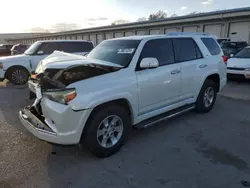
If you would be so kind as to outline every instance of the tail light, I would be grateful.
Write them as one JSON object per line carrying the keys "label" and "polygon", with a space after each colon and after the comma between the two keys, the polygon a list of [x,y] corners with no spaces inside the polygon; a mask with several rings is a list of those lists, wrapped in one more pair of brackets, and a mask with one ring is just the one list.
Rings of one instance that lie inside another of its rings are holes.
{"label": "tail light", "polygon": [[227,56],[223,55],[222,57],[225,64],[227,64],[227,62],[229,58]]}

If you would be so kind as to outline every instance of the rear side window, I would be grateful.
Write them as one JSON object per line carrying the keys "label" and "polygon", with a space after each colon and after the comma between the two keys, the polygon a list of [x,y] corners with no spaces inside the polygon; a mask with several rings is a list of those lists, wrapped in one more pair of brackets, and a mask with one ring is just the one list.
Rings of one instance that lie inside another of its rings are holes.
{"label": "rear side window", "polygon": [[219,55],[221,53],[221,49],[220,48],[213,38],[201,38],[202,41],[205,45],[209,51],[211,55]]}
{"label": "rear side window", "polygon": [[160,66],[161,66],[174,63],[174,54],[173,47],[171,39],[154,39],[156,40],[151,40],[146,43],[142,51],[139,62],[144,58],[156,58],[158,61]]}
{"label": "rear side window", "polygon": [[175,54],[175,58],[176,62],[180,62],[193,60],[202,58],[201,52],[200,51],[196,44],[192,38],[175,38],[177,39],[173,39],[173,42]]}
{"label": "rear side window", "polygon": [[64,42],[60,44],[60,50],[62,50],[62,51],[71,53],[78,52],[90,52],[93,48],[93,44],[89,42]]}

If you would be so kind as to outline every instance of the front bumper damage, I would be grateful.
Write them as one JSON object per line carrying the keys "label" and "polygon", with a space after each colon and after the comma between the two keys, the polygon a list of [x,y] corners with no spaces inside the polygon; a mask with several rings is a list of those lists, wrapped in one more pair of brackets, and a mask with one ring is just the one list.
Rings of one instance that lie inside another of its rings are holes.
{"label": "front bumper damage", "polygon": [[69,105],[63,105],[50,100],[46,98],[42,98],[39,102],[37,98],[35,102],[32,106],[25,107],[22,111],[19,112],[19,117],[21,122],[33,135],[42,140],[46,141],[50,143],[65,145],[69,145],[78,144],[80,141],[83,129],[89,116],[91,112],[91,109],[87,109],[82,111],[73,111]]}

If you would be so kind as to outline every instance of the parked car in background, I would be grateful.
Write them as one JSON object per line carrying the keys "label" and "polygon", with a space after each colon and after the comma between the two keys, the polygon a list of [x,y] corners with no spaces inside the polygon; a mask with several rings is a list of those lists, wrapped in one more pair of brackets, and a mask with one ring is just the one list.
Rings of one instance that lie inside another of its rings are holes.
{"label": "parked car in background", "polygon": [[11,55],[11,49],[13,45],[0,44],[0,56],[7,56]]}
{"label": "parked car in background", "polygon": [[0,80],[8,79],[10,81],[14,84],[19,85],[25,84],[28,80],[30,75],[36,68],[38,64],[41,60],[45,58],[56,50],[72,53],[83,55],[90,52],[94,48],[93,43],[89,41],[73,40],[51,40],[49,41],[39,41],[30,46],[24,53],[25,54],[4,57],[0,58]]}
{"label": "parked car in background", "polygon": [[245,48],[239,52],[234,56],[228,60],[227,67],[227,74],[229,78],[237,78],[250,79],[250,47],[247,47]]}
{"label": "parked car in background", "polygon": [[223,42],[220,44],[222,49],[224,53],[224,55],[225,55],[230,58],[230,55],[234,55],[236,54],[243,49],[248,45],[247,42],[243,41],[239,42],[241,41],[234,42],[233,41],[229,42]]}
{"label": "parked car in background", "polygon": [[217,41],[219,44],[223,42],[230,42],[232,40],[229,38],[217,38]]}
{"label": "parked car in background", "polygon": [[30,45],[17,44],[15,45],[11,48],[11,55],[15,55],[22,54],[26,51],[29,46]]}
{"label": "parked car in background", "polygon": [[213,107],[218,92],[225,86],[227,79],[226,66],[223,56],[223,52],[213,36],[208,35],[180,33],[169,35],[134,36],[107,40],[102,42],[85,57],[61,52],[55,52],[42,61],[38,68],[36,78],[34,78],[34,87],[36,95],[36,99],[33,105],[25,108],[19,114],[20,120],[29,131],[37,137],[50,143],[69,145],[83,143],[96,157],[107,157],[120,149],[125,142],[133,125],[142,128],[150,126],[158,122],[192,109],[201,113],[209,112]]}

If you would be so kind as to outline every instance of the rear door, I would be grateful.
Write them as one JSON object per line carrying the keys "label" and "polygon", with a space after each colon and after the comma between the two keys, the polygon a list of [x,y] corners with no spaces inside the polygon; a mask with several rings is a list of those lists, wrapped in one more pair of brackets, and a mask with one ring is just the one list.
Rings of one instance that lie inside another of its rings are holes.
{"label": "rear door", "polygon": [[85,42],[64,42],[60,43],[60,51],[82,55],[84,55],[90,52],[93,48],[93,44],[91,42],[87,42],[83,41]]}
{"label": "rear door", "polygon": [[[139,59],[137,68],[136,73],[138,83],[139,101],[139,115],[141,115],[179,102],[180,90],[180,65],[174,63],[174,53],[171,39],[154,39],[147,42],[144,46]],[[159,67],[151,69],[140,69],[139,64],[143,58],[156,58],[159,63]]]}
{"label": "rear door", "polygon": [[200,78],[198,74],[197,74],[200,69],[206,69],[206,65],[204,65],[202,59],[203,57],[198,47],[193,38],[175,38],[177,39],[173,39],[173,43],[175,54],[175,59],[176,63],[179,63],[181,70],[181,80],[180,99],[182,100],[191,99],[194,97],[197,87],[197,81],[202,78]]}

